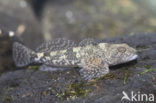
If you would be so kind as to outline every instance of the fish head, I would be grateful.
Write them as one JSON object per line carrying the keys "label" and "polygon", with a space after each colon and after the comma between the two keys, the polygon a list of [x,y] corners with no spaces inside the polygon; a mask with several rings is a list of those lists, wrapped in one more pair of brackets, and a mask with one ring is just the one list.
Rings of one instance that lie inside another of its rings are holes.
{"label": "fish head", "polygon": [[135,49],[126,44],[105,44],[105,49],[104,47],[105,51],[105,54],[104,52],[106,60],[107,61],[109,65],[113,65],[120,64],[135,60],[135,58],[136,60],[138,56]]}

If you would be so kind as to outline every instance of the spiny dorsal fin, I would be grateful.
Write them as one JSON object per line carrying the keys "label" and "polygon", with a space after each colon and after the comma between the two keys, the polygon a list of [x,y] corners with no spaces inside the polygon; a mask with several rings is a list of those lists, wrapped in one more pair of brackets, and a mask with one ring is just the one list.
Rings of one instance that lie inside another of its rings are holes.
{"label": "spiny dorsal fin", "polygon": [[95,40],[91,38],[87,38],[89,39],[85,39],[80,42],[79,45],[80,46],[92,45],[96,45],[97,44]]}
{"label": "spiny dorsal fin", "polygon": [[51,41],[46,42],[40,45],[36,50],[38,52],[47,52],[59,50],[67,49],[71,47],[75,47],[76,45],[76,43],[74,41],[66,39],[67,38],[58,38],[56,39],[55,39]]}

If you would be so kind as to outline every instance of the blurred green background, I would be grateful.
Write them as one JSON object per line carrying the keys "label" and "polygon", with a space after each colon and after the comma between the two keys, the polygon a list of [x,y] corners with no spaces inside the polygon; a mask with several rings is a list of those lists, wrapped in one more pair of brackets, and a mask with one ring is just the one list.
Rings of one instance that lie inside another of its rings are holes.
{"label": "blurred green background", "polygon": [[47,41],[50,38],[54,38],[62,36],[66,36],[73,39],[82,39],[88,37],[92,37],[100,39],[108,37],[112,37],[114,36],[128,34],[132,35],[136,33],[149,32],[155,32],[156,30],[156,1],[154,0],[74,0],[66,3],[62,1],[61,3],[59,2],[52,2],[48,4],[46,4],[46,6],[43,11],[42,16],[43,29],[44,33],[44,37]]}
{"label": "blurred green background", "polygon": [[132,35],[140,33],[149,32],[156,32],[156,0],[0,0],[0,27],[16,31],[17,36],[21,37],[24,43],[30,47],[34,48],[42,42],[45,41],[51,40],[55,38],[65,37],[71,39],[77,40],[79,41],[85,38],[92,38],[101,39],[109,37],[112,37],[120,35]]}

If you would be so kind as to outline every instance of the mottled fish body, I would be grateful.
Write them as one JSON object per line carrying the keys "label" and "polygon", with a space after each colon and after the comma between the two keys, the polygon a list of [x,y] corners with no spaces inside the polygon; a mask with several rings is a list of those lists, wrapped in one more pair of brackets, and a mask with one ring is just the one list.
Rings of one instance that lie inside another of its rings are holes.
{"label": "mottled fish body", "polygon": [[13,46],[13,56],[15,63],[18,67],[21,67],[26,66],[32,64],[42,64],[50,66],[63,67],[80,67],[80,73],[85,80],[89,80],[101,77],[108,73],[109,73],[109,66],[123,63],[131,61],[137,58],[136,51],[136,50],[126,44],[117,44],[101,43],[97,43],[92,39],[86,39],[80,42],[79,45],[75,44],[73,41],[62,38],[63,39],[58,39],[45,43],[44,43],[34,51],[30,49],[19,43],[15,42]]}

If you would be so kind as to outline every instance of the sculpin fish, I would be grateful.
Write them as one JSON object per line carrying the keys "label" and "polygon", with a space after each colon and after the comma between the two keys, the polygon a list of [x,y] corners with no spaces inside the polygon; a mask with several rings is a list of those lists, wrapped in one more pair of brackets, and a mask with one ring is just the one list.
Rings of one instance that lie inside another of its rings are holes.
{"label": "sculpin fish", "polygon": [[116,44],[102,43],[98,43],[93,39],[86,39],[82,41],[78,44],[74,43],[74,41],[65,39],[66,38],[60,38],[42,44],[35,50],[34,51],[28,48],[22,44],[15,42],[13,45],[13,55],[14,61],[17,67],[22,67],[27,66],[33,64],[42,64],[53,67],[80,67],[80,68],[79,72],[83,79],[87,80],[91,80],[97,78],[99,78],[109,73],[109,66],[115,65],[128,62],[137,59],[138,56],[135,49],[131,47],[126,44]]}

